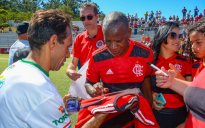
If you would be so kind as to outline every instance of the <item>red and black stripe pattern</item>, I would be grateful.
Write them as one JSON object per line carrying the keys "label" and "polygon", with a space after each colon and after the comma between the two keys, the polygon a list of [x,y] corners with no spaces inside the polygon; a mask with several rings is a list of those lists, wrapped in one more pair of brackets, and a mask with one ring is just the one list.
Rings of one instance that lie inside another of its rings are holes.
{"label": "red and black stripe pattern", "polygon": [[150,75],[152,68],[145,62],[149,61],[151,64],[153,60],[153,54],[150,48],[138,42],[134,42],[133,40],[130,40],[130,45],[127,52],[126,52],[124,56],[116,57],[115,57],[105,45],[100,48],[93,53],[91,58],[89,64],[86,75],[87,80],[85,81],[91,84],[93,84],[97,82],[101,79],[103,83],[103,86],[109,88],[109,91],[112,92],[118,91],[130,88],[142,88],[142,84],[144,80],[144,77]]}
{"label": "red and black stripe pattern", "polygon": [[112,128],[117,127],[122,128],[134,126],[134,127],[147,128],[157,128],[159,127],[157,123],[150,107],[147,101],[142,95],[142,93],[138,90],[140,89],[130,89],[122,91],[106,94],[102,96],[101,96],[86,100],[81,101],[82,108],[79,112],[78,120],[75,126],[76,128],[80,127],[90,119],[97,113],[109,113],[108,117],[105,120],[100,127],[103,128]]}
{"label": "red and black stripe pattern", "polygon": [[[170,63],[174,65],[180,72],[184,77],[192,75],[191,74],[191,65],[187,59],[183,56],[175,53],[174,55],[169,58],[165,59],[165,58],[159,55],[158,58],[157,63],[156,61],[156,66],[160,68],[163,67],[167,70],[171,69],[169,67],[169,65]],[[176,108],[183,107],[185,104],[182,96],[178,94],[172,90],[170,89],[158,88],[156,85],[156,78],[155,74],[156,70],[153,70],[151,74],[151,78],[152,88],[153,91],[158,93],[162,93],[166,101],[166,104],[163,106],[166,108]]]}

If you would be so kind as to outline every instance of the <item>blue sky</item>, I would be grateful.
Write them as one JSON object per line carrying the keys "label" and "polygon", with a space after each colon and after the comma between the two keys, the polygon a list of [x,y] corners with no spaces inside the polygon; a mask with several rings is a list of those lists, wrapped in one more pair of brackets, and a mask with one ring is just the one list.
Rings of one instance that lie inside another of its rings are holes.
{"label": "blue sky", "polygon": [[164,16],[167,18],[169,18],[170,14],[172,17],[173,15],[177,16],[178,15],[181,20],[182,16],[182,10],[185,6],[187,10],[191,10],[191,15],[194,15],[194,10],[196,5],[200,11],[198,12],[203,14],[203,11],[205,7],[205,0],[93,0],[91,1],[96,3],[100,6],[100,10],[107,14],[110,12],[115,11],[120,11],[126,14],[126,16],[128,12],[131,15],[135,15],[136,12],[140,18],[145,16],[144,15],[144,14],[147,10],[149,14],[152,10],[155,14],[155,12],[161,10],[162,14],[162,16]]}

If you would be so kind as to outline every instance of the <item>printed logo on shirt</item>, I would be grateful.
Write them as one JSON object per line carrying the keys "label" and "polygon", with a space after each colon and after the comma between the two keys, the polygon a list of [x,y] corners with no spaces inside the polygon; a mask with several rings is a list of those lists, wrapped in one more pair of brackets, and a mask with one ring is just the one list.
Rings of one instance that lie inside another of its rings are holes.
{"label": "printed logo on shirt", "polygon": [[139,76],[141,76],[143,75],[142,71],[143,72],[142,68],[144,67],[139,64],[135,64],[135,67],[133,69],[133,73],[136,74],[137,78]]}
{"label": "printed logo on shirt", "polygon": [[16,66],[13,64],[11,65],[7,68],[7,70],[12,69]]}
{"label": "printed logo on shirt", "polygon": [[59,110],[62,114],[65,113],[65,110],[62,105],[61,107],[60,105]]}
{"label": "printed logo on shirt", "polygon": [[106,74],[114,74],[111,69],[109,69]]}
{"label": "printed logo on shirt", "polygon": [[[64,123],[65,121],[69,116],[66,112],[64,108],[62,107],[64,106],[60,106],[58,110],[64,115],[57,120],[52,121],[52,123],[54,123],[57,127],[59,124],[60,123]],[[63,127],[71,127],[67,125],[70,124],[68,125],[72,124],[70,122],[65,126]]]}
{"label": "printed logo on shirt", "polygon": [[104,44],[103,40],[98,40],[96,44],[96,47],[99,48],[104,45]]}
{"label": "printed logo on shirt", "polygon": [[6,80],[2,74],[0,77],[0,88],[5,84],[5,80]]}
{"label": "printed logo on shirt", "polygon": [[182,65],[176,64],[175,64],[175,66],[181,73],[182,69],[181,71]]}

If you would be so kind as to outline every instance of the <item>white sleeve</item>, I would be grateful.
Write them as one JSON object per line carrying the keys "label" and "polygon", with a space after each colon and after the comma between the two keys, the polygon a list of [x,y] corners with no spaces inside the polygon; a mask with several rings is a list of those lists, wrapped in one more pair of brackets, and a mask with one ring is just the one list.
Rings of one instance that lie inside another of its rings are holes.
{"label": "white sleeve", "polygon": [[10,49],[9,52],[9,56],[8,65],[11,66],[9,65],[13,64],[13,60],[14,54],[17,50],[18,49]]}
{"label": "white sleeve", "polygon": [[69,116],[65,109],[65,107],[62,98],[59,96],[52,96],[52,97],[48,99],[41,104],[34,110],[30,113],[26,119],[27,124],[31,127],[36,128],[47,128],[51,127],[62,128],[70,128],[71,126],[71,121]]}

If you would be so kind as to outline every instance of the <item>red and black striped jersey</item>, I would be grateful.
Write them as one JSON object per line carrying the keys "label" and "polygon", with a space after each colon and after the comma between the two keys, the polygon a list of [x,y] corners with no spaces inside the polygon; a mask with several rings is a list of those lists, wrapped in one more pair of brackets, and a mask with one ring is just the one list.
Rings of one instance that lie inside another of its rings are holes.
{"label": "red and black striped jersey", "polygon": [[94,52],[90,60],[87,71],[86,77],[87,81],[86,82],[93,84],[97,82],[101,79],[104,87],[109,88],[110,93],[111,92],[118,91],[130,88],[141,88],[145,76],[150,75],[151,71],[151,68],[147,63],[148,60],[151,64],[153,60],[153,54],[150,48],[143,44],[132,40],[130,40],[130,45],[127,52],[126,52],[124,56],[117,56],[117,57],[112,54],[106,45],[103,46],[99,49]]}
{"label": "red and black striped jersey", "polygon": [[187,121],[185,128],[204,128],[205,124],[205,69],[203,69],[193,81],[190,86],[188,86],[184,94],[184,99],[187,105],[190,110],[191,113],[188,120]]}
{"label": "red and black striped jersey", "polygon": [[92,118],[95,114],[100,113],[109,113],[109,114],[101,125],[100,128],[126,128],[130,127],[141,128],[159,128],[159,127],[153,114],[151,108],[148,103],[146,99],[143,96],[139,89],[127,89],[127,90],[115,92],[107,94],[93,98],[85,100],[84,99],[81,103],[82,109],[79,111],[78,120],[75,126],[77,128],[81,127],[82,125]]}
{"label": "red and black striped jersey", "polygon": [[[160,55],[159,54],[158,59],[155,65],[161,69],[162,65],[166,70],[170,69],[169,66],[170,63],[174,65],[180,71],[181,75],[185,77],[186,76],[191,76],[191,63],[187,60],[185,56],[180,55],[176,53],[174,55],[169,58],[166,59]],[[166,101],[166,104],[163,106],[166,108],[178,108],[184,106],[185,104],[182,96],[173,91],[174,90],[168,89],[158,88],[156,85],[156,78],[155,74],[156,70],[153,70],[151,74],[151,78],[152,88],[153,92],[162,93]]]}

